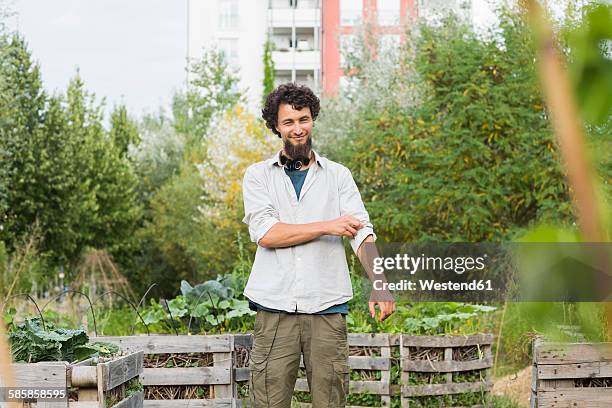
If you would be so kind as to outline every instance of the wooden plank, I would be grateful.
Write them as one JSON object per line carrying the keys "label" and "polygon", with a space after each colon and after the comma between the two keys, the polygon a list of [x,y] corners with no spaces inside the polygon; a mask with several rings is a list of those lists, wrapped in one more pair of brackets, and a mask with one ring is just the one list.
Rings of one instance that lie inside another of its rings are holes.
{"label": "wooden plank", "polygon": [[241,382],[248,381],[250,376],[250,372],[248,367],[244,367],[242,368],[236,368],[234,372],[234,381]]}
{"label": "wooden plank", "polygon": [[402,407],[409,407],[410,403],[402,391],[401,393],[401,385],[405,385],[409,384],[409,373],[403,369],[404,362],[403,361],[409,357],[409,348],[404,346],[404,336],[400,336],[400,380],[400,402]]}
{"label": "wooden plank", "polygon": [[[390,357],[382,357],[360,356],[349,356],[348,362],[350,369],[377,370],[389,370],[391,365],[390,361]],[[305,368],[305,366],[302,355],[300,362],[300,368]]]}
{"label": "wooden plank", "polygon": [[543,390],[539,390],[537,396],[539,408],[602,408],[611,406],[612,396],[612,388],[571,388],[569,389]]}
{"label": "wooden plank", "polygon": [[118,403],[111,408],[142,408],[144,400],[144,395],[143,391],[140,391],[124,399]]}
{"label": "wooden plank", "polygon": [[[446,362],[449,367],[453,366],[452,361],[453,348],[449,347],[444,349],[444,362],[445,364]],[[447,384],[448,383],[452,383],[453,376],[452,372],[449,372],[445,374]],[[437,370],[435,371],[439,371],[441,370]]]}
{"label": "wooden plank", "polygon": [[[383,370],[383,375],[385,371],[391,370],[390,369],[391,364],[390,353],[388,357],[383,356],[381,357],[359,356],[349,356],[348,361],[350,369],[377,370]],[[381,348],[381,353],[385,350],[389,351],[388,347]]]}
{"label": "wooden plank", "polygon": [[399,341],[399,335],[390,334],[370,333],[349,333],[347,337],[349,347],[350,346],[375,347],[390,346],[397,345]]}
{"label": "wooden plank", "polygon": [[407,386],[402,386],[402,393],[405,397],[420,396],[455,394],[470,392],[478,392],[484,389],[487,390],[491,387],[491,382],[475,382],[471,383],[462,383],[440,384],[415,385]]}
{"label": "wooden plank", "polygon": [[599,361],[597,362],[575,363],[561,365],[553,364],[539,364],[537,367],[537,374],[539,379],[558,379],[591,378],[612,377],[612,362],[608,361]]}
{"label": "wooden plank", "polygon": [[[383,395],[388,394],[389,390],[389,384],[381,381],[349,381],[349,393],[359,393],[366,392],[372,394],[379,395]],[[296,383],[294,390],[297,391],[309,392],[308,382],[306,378],[297,378]]]}
{"label": "wooden plank", "polygon": [[153,385],[200,385],[223,384],[230,384],[231,380],[230,369],[221,367],[178,367],[174,368],[144,368],[140,378],[142,384],[146,386]]}
{"label": "wooden plank", "polygon": [[142,373],[143,369],[143,365],[144,355],[142,350],[120,357],[111,361],[99,364],[98,366],[102,366],[104,371],[103,384],[103,390],[105,391],[110,390],[121,384],[125,383],[131,379],[136,377]]}
{"label": "wooden plank", "polygon": [[234,348],[241,347],[251,348],[253,343],[253,337],[254,337],[252,333],[247,333],[245,334],[234,334]]}
{"label": "wooden plank", "polygon": [[612,343],[574,343],[570,344],[554,343],[540,343],[535,349],[535,354],[534,359],[537,364],[565,364],[582,363],[604,361],[612,361]]}
{"label": "wooden plank", "polygon": [[477,345],[492,344],[494,337],[492,334],[475,334],[477,335],[461,336],[414,336],[402,335],[402,343],[403,347],[438,347],[442,348],[451,347],[460,347]]}
{"label": "wooden plank", "polygon": [[201,407],[210,408],[232,408],[232,399],[186,399],[164,400],[144,400],[143,408],[203,408]]}
{"label": "wooden plank", "polygon": [[440,372],[447,373],[490,368],[492,365],[492,359],[489,357],[480,360],[458,361],[454,360],[448,361],[440,361],[418,360],[402,359],[402,370],[406,371],[421,372]]}
{"label": "wooden plank", "polygon": [[127,351],[135,351],[144,350],[145,354],[189,353],[202,353],[231,352],[231,333],[224,335],[186,335],[174,336],[170,335],[132,336],[111,336],[93,337],[91,341],[102,341],[115,344]]}
{"label": "wooden plank", "polygon": [[[39,388],[66,388],[68,383],[68,364],[64,362],[58,362],[54,363],[33,363],[11,364],[16,387]],[[2,384],[2,380],[0,377],[0,384]]]}
{"label": "wooden plank", "polygon": [[387,388],[385,391],[385,395],[382,395],[381,398],[382,405],[385,406],[390,407],[391,405],[390,387],[391,381],[391,374],[390,370],[391,364],[391,351],[390,347],[381,347],[381,357],[386,360],[388,364],[388,368],[381,372],[381,382],[387,384]]}
{"label": "wooden plank", "polygon": [[68,403],[68,408],[99,408],[99,403],[96,401],[74,401]]}
{"label": "wooden plank", "polygon": [[[232,379],[233,369],[233,352],[227,353],[215,353],[213,356],[214,368],[223,369],[227,370],[229,377],[229,381],[226,383],[220,383],[212,387],[212,397],[216,399],[219,398],[234,398],[235,395],[234,388],[237,384]],[[231,337],[230,351],[234,349],[232,338]]]}

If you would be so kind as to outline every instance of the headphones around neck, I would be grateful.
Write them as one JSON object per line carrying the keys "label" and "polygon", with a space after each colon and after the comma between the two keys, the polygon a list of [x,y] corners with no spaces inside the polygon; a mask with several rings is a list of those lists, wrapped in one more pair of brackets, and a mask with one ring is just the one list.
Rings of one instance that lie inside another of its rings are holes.
{"label": "headphones around neck", "polygon": [[292,171],[300,170],[303,166],[308,166],[310,160],[309,158],[301,159],[296,160],[290,159],[281,153],[280,157],[280,161],[281,163],[287,170]]}

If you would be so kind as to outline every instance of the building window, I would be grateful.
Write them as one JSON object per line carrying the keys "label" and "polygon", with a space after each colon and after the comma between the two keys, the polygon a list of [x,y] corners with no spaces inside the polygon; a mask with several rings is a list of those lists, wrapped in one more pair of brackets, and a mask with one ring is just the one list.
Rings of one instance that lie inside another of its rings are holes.
{"label": "building window", "polygon": [[228,65],[232,67],[236,67],[239,65],[238,46],[238,39],[219,39],[219,49]]}
{"label": "building window", "polygon": [[363,0],[340,0],[340,15],[341,25],[350,26],[358,24],[361,20],[363,12]]}
{"label": "building window", "polygon": [[239,24],[239,13],[238,0],[219,0],[219,30],[234,30],[238,28]]}
{"label": "building window", "polygon": [[377,12],[378,24],[384,26],[394,26],[399,25],[400,21],[400,0],[377,0]]}

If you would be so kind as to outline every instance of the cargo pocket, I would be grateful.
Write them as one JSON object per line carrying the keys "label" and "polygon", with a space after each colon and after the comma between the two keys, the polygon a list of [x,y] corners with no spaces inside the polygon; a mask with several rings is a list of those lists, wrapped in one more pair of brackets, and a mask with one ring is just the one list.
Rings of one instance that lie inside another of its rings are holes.
{"label": "cargo pocket", "polygon": [[263,407],[267,407],[267,396],[265,372],[267,362],[265,361],[261,363],[254,363],[251,359],[249,366],[249,398],[252,408]]}
{"label": "cargo pocket", "polygon": [[329,406],[333,408],[339,407],[344,408],[346,403],[346,398],[348,393],[349,383],[349,367],[346,361],[332,361],[332,365],[333,369],[330,396]]}

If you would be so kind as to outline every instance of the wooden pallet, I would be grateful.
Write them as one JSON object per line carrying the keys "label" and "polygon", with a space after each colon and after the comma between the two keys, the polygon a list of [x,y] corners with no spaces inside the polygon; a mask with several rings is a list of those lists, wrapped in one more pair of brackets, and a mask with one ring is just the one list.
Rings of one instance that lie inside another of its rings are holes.
{"label": "wooden pallet", "polygon": [[234,382],[232,353],[234,348],[234,336],[229,334],[223,335],[167,335],[104,337],[93,338],[97,341],[103,341],[115,344],[125,350],[143,350],[145,355],[167,354],[212,353],[213,366],[206,367],[144,368],[141,377],[142,384],[146,387],[183,386],[208,386],[211,398],[199,399],[188,399],[144,400],[144,408],[175,408],[188,406],[192,408],[207,407],[231,407],[234,400],[235,380]]}
{"label": "wooden pallet", "polygon": [[568,407],[595,408],[612,406],[612,343],[572,343],[568,344],[547,342],[537,338],[533,344],[533,356],[534,360],[532,382],[532,393],[531,404],[532,408],[561,408]]}
{"label": "wooden pallet", "polygon": [[[412,336],[404,335],[400,336],[401,376],[401,401],[402,407],[410,407],[410,398],[476,392],[488,393],[491,387],[490,370],[492,363],[491,345],[493,340],[493,335],[487,334],[480,334],[468,336]],[[479,381],[467,382],[454,382],[453,373],[477,372],[481,375]],[[444,380],[433,384],[409,385],[411,380],[417,378],[421,379],[429,377],[431,381],[434,375],[438,377],[442,373]],[[459,360],[456,356],[465,348],[470,348],[473,352],[471,358]]]}
{"label": "wooden pallet", "polygon": [[[107,408],[107,399],[111,394],[120,393],[122,387],[131,380],[138,377],[142,373],[143,365],[143,351],[131,353],[112,360],[95,364],[94,359],[89,359],[76,364],[70,364],[66,362],[48,362],[13,364],[12,368],[15,378],[16,387],[42,390],[57,389],[68,390],[68,388],[77,388],[78,402],[69,402],[68,398],[56,401],[48,400],[42,400],[25,404],[42,408]],[[143,408],[143,393],[141,391],[124,398],[111,407],[115,408]]]}
{"label": "wooden pallet", "polygon": [[[399,346],[399,335],[387,334],[349,333],[347,337],[349,348],[352,354],[361,354],[358,349],[365,349],[380,356],[374,356],[350,355],[348,360],[350,370],[357,370],[380,371],[381,381],[349,381],[349,393],[366,393],[381,396],[383,406],[391,406],[391,396],[400,391],[391,386],[391,367],[392,363],[391,348]],[[236,335],[235,343],[237,347],[243,347],[250,349],[252,345],[252,335]],[[236,371],[236,382],[247,382],[249,377],[248,367],[238,367]],[[298,378],[296,382],[295,391],[310,392],[306,378]],[[300,369],[305,367],[302,359],[300,363]],[[312,405],[304,403],[300,406],[308,407]]]}

